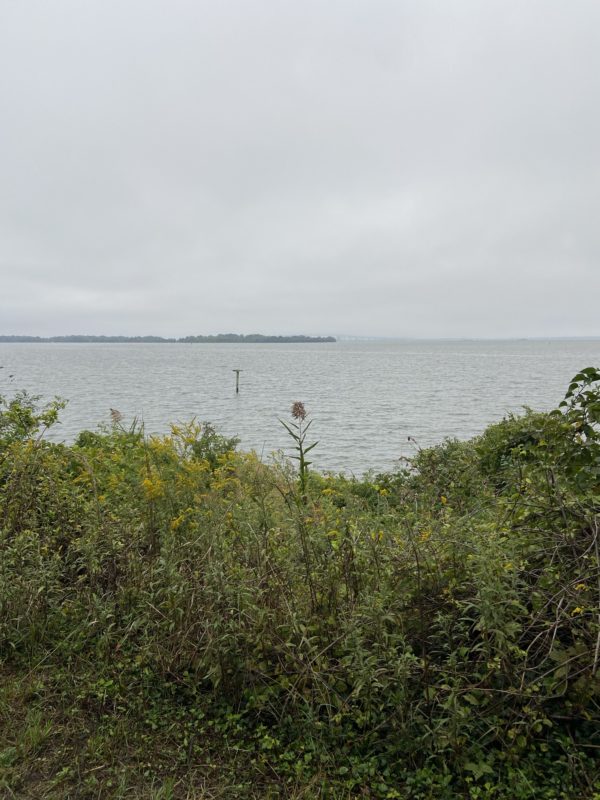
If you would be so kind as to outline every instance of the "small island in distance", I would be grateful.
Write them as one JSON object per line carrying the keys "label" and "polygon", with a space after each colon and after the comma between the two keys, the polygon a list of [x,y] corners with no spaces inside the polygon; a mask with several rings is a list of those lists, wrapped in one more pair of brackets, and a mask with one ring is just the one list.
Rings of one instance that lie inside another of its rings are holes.
{"label": "small island in distance", "polygon": [[204,336],[200,335],[177,338],[167,338],[156,336],[119,336],[75,335],[45,337],[21,335],[0,335],[0,343],[327,343],[336,342],[336,337],[317,337],[301,335],[285,336],[276,336],[257,334],[240,334],[229,333]]}

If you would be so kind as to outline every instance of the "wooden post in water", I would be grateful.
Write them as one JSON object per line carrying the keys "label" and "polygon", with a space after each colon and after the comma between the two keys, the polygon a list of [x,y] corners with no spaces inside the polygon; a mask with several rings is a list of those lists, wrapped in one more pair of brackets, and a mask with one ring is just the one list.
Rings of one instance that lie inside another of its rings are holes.
{"label": "wooden post in water", "polygon": [[238,369],[233,369],[233,370],[236,374],[236,394],[239,394],[239,373],[244,370]]}

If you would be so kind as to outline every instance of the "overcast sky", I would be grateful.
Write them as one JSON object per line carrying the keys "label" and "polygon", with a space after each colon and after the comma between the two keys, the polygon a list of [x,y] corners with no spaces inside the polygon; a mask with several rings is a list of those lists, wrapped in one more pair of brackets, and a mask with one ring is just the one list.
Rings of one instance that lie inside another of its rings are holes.
{"label": "overcast sky", "polygon": [[49,335],[67,333],[180,335],[226,331],[435,337],[600,335],[600,2],[593,0],[6,0],[0,2],[0,333]]}

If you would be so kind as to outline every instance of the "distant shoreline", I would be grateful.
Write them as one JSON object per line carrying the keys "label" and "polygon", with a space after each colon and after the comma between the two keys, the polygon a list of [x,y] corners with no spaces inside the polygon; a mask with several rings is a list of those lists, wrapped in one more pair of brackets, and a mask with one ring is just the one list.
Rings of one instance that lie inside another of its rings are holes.
{"label": "distant shoreline", "polygon": [[272,336],[257,334],[218,334],[206,336],[190,336],[178,338],[167,338],[156,336],[106,336],[76,335],[45,337],[12,335],[0,335],[0,343],[157,343],[280,343],[327,343],[336,342],[335,337],[316,337],[300,335],[290,336]]}
{"label": "distant shoreline", "polygon": [[345,335],[333,336],[307,336],[303,335],[285,336],[254,334],[216,334],[218,335],[175,337],[145,336],[112,336],[70,335],[46,337],[23,335],[0,335],[0,344],[13,343],[153,343],[161,344],[176,343],[357,343],[379,343],[383,344],[398,343],[408,344],[412,343],[443,342],[448,343],[481,342],[485,343],[502,342],[600,342],[600,336],[570,336],[470,337],[386,337]]}

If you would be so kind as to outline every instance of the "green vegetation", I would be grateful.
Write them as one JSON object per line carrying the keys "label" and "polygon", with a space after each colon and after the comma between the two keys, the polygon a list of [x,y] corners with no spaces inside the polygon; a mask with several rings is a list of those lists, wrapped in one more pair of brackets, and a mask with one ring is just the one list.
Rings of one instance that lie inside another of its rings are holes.
{"label": "green vegetation", "polygon": [[166,338],[155,336],[115,336],[73,335],[47,337],[12,335],[0,335],[0,343],[312,343],[335,342],[335,337],[314,337],[302,335],[284,336],[273,336],[258,334],[237,334],[229,333],[227,334],[189,336],[180,338]]}
{"label": "green vegetation", "polygon": [[115,419],[112,429],[81,433],[74,446],[45,442],[41,435],[59,413],[59,403],[41,408],[23,395],[0,403],[0,796],[8,798],[370,798],[549,800],[600,797],[600,373],[591,367],[576,375],[559,410],[507,418],[470,442],[450,441],[422,452],[401,472],[358,480],[310,472],[305,457],[306,411],[296,404],[295,423],[288,425],[300,462],[299,472],[286,460],[266,466],[253,454],[243,454],[211,428],[194,423],[172,428],[170,436],[152,437]]}

